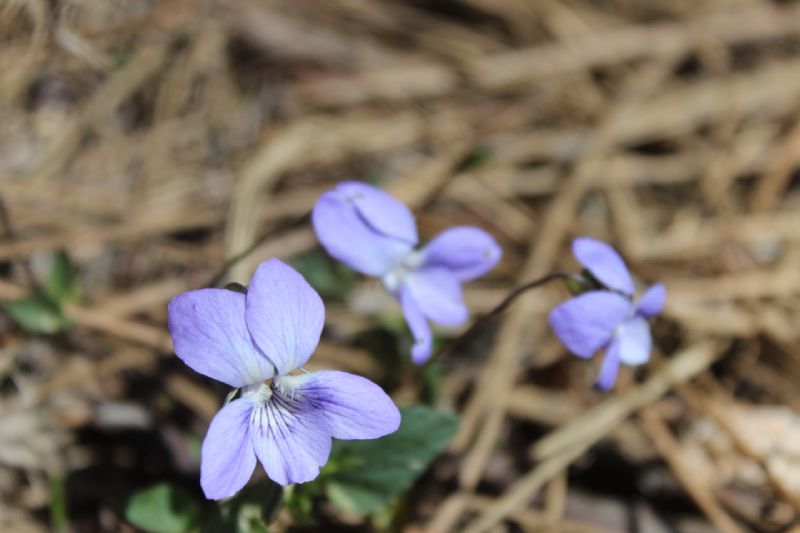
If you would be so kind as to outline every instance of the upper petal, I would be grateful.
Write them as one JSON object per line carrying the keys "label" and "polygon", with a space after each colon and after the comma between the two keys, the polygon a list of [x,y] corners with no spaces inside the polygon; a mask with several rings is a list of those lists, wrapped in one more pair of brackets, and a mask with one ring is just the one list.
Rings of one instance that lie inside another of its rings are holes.
{"label": "upper petal", "polygon": [[276,259],[271,259],[261,264],[257,269],[251,281],[246,298],[246,323],[251,335],[260,349],[269,356],[280,374],[285,374],[302,366],[310,357],[318,344],[324,322],[324,306],[318,294],[296,270]]}
{"label": "upper petal", "polygon": [[[376,226],[370,224],[351,200],[337,188],[322,195],[316,203],[312,212],[312,221],[317,237],[322,245],[331,256],[364,274],[379,277],[384,275],[395,265],[403,261],[413,248],[413,244],[407,241],[378,230]],[[386,220],[380,223],[386,226]]]}
{"label": "upper petal", "polygon": [[321,371],[304,375],[284,377],[280,378],[280,383],[295,391],[298,395],[307,400],[326,417],[331,434],[334,438],[345,439],[373,439],[392,433],[399,427],[400,413],[392,400],[380,387],[369,380],[349,373],[337,371]]}
{"label": "upper petal", "polygon": [[423,248],[423,267],[442,267],[447,269],[455,275],[458,280],[467,281],[480,277],[492,269],[498,262],[502,256],[502,250],[494,238],[490,234],[476,227],[460,226],[448,229],[441,233]]}
{"label": "upper petal", "polygon": [[443,268],[426,268],[409,273],[406,279],[406,284],[419,308],[426,317],[435,323],[450,326],[456,326],[464,322],[468,317],[468,310],[463,300],[461,284],[454,274]]}
{"label": "upper petal", "polygon": [[607,344],[614,333],[615,328],[623,322],[631,310],[631,302],[621,295],[607,291],[591,291],[572,298],[561,304],[552,310],[549,316],[549,322],[556,335],[572,353],[581,357],[590,357],[599,349]]}
{"label": "upper petal", "polygon": [[201,486],[207,498],[217,500],[232,496],[246,484],[252,475],[256,462],[256,456],[250,441],[250,420],[253,403],[247,399],[240,398],[229,403],[216,414],[211,423],[201,449]]}
{"label": "upper petal", "polygon": [[408,287],[404,287],[400,295],[400,301],[405,319],[414,338],[414,342],[411,353],[412,361],[416,364],[422,364],[429,358],[432,352],[433,340],[432,333],[427,321]]}
{"label": "upper petal", "polygon": [[365,183],[357,182],[343,182],[337,185],[336,190],[355,206],[359,213],[369,226],[383,234],[404,241],[413,246],[418,243],[417,230],[413,215],[406,206],[381,189]]}
{"label": "upper petal", "polygon": [[579,237],[574,240],[572,246],[575,257],[596,279],[611,289],[617,290],[629,295],[634,294],[634,285],[633,280],[621,256],[609,245],[601,241],[586,237]]}
{"label": "upper petal", "polygon": [[666,298],[666,289],[664,285],[660,283],[656,283],[648,288],[639,301],[636,310],[639,315],[649,318],[656,315],[661,312],[665,304]]}
{"label": "upper petal", "polygon": [[324,414],[309,401],[301,396],[283,392],[275,387],[270,397],[256,403],[251,419],[251,440],[253,447],[269,478],[281,485],[286,485],[311,481],[318,476],[320,467],[327,462],[331,449],[331,435]]}
{"label": "upper petal", "polygon": [[625,364],[634,366],[643,364],[649,360],[652,346],[652,339],[649,325],[643,317],[639,316],[635,316],[624,323],[619,332],[616,341],[619,345],[619,356],[621,361]]}
{"label": "upper petal", "polygon": [[223,289],[201,289],[184,293],[173,298],[168,305],[168,322],[176,354],[190,367],[197,372],[234,387],[241,387],[271,378],[274,374],[274,364],[261,353],[253,342],[245,322],[245,295]]}

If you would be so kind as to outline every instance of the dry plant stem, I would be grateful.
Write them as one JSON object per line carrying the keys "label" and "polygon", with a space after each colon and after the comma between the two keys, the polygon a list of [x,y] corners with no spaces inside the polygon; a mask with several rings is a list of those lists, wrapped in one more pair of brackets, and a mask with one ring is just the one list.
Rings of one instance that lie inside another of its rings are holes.
{"label": "dry plant stem", "polygon": [[721,407],[725,402],[733,400],[726,397],[723,401],[721,389],[710,375],[706,374],[702,383],[708,385],[712,385],[715,390],[712,394],[702,394],[698,388],[688,384],[682,384],[675,389],[687,402],[693,408],[711,417],[728,435],[740,453],[752,460],[760,466],[770,484],[778,495],[791,505],[800,514],[800,497],[779,478],[775,476],[773,472],[767,465],[763,456],[751,448],[741,435],[733,426]]}
{"label": "dry plant stem", "polygon": [[480,329],[490,321],[504,311],[519,297],[526,292],[540,287],[556,280],[579,279],[577,276],[571,274],[556,272],[525,284],[512,291],[509,295],[491,310],[479,318],[463,333],[442,350],[431,357],[425,364],[426,367],[433,362],[436,358],[442,358],[450,355],[460,348]]}
{"label": "dry plant stem", "polygon": [[537,454],[542,460],[536,467],[511,486],[498,500],[465,529],[463,533],[482,533],[488,531],[512,513],[526,506],[541,487],[579,457],[593,445],[609,433],[634,412],[656,401],[673,387],[694,377],[709,367],[719,356],[724,347],[712,341],[701,341],[683,350],[646,382],[618,396],[611,397],[566,425],[552,432],[542,440],[545,444],[544,453]]}
{"label": "dry plant stem", "polygon": [[275,230],[267,233],[255,240],[245,249],[226,260],[215,275],[211,277],[205,286],[209,288],[215,287],[224,280],[227,273],[230,269],[241,261],[245,259],[276,234]]}
{"label": "dry plant stem", "polygon": [[[599,433],[607,432],[609,425],[615,425],[626,417],[633,411],[653,401],[668,391],[671,387],[688,379],[711,364],[721,349],[713,350],[714,344],[710,342],[703,342],[688,348],[662,368],[657,371],[654,376],[640,386],[633,388],[621,395],[613,396],[584,413],[569,423],[553,431],[538,441],[531,449],[531,454],[535,460],[542,460],[559,453],[561,448],[587,439],[593,439]],[[687,352],[698,358],[696,361],[686,361]],[[698,369],[697,364],[706,364]]]}
{"label": "dry plant stem", "polygon": [[655,447],[667,463],[678,480],[684,487],[698,506],[721,533],[740,533],[744,531],[725,511],[716,500],[713,492],[703,480],[697,478],[691,469],[691,465],[686,462],[681,454],[679,446],[657,409],[656,405],[641,411],[640,418],[643,427],[651,439]]}
{"label": "dry plant stem", "polygon": [[[533,509],[521,509],[510,516],[509,518],[520,525],[525,531],[536,532],[540,533],[544,531],[543,524],[548,523],[549,517],[545,512]],[[611,533],[611,530],[590,524],[577,521],[570,519],[561,519],[552,525],[551,531],[555,531],[559,533]],[[488,497],[476,495],[471,495],[467,501],[467,507],[471,510],[480,512],[489,507],[493,504],[494,499]]]}

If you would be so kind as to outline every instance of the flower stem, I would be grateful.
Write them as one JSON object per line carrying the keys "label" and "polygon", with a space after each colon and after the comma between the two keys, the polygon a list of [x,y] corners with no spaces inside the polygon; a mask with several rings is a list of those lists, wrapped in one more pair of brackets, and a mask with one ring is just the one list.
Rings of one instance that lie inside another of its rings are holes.
{"label": "flower stem", "polygon": [[431,363],[434,359],[443,357],[452,353],[463,346],[475,333],[490,321],[504,311],[519,297],[526,292],[543,286],[555,280],[567,280],[576,278],[574,274],[556,272],[545,275],[541,278],[529,282],[515,289],[504,298],[500,303],[487,313],[475,320],[469,328],[458,337],[453,339],[445,348],[434,354],[426,361],[425,366]]}

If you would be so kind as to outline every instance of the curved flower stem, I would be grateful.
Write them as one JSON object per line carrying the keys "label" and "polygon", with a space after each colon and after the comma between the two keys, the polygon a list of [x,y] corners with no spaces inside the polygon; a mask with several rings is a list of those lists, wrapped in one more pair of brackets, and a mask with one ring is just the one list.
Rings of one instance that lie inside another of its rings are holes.
{"label": "curved flower stem", "polygon": [[574,274],[555,272],[546,275],[540,278],[527,283],[515,289],[504,298],[500,303],[487,313],[475,320],[469,328],[458,337],[453,340],[444,348],[430,357],[423,366],[429,365],[435,358],[440,358],[453,352],[459,348],[478,330],[509,307],[516,299],[527,291],[541,287],[555,280],[581,279]]}

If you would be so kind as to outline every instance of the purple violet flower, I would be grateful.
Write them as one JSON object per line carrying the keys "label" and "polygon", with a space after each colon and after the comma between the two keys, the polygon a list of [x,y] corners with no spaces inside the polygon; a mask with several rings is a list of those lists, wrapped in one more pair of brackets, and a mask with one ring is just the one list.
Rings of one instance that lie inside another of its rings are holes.
{"label": "purple violet flower", "polygon": [[550,312],[549,321],[556,335],[573,354],[587,359],[600,349],[605,349],[605,355],[596,384],[599,389],[608,390],[613,386],[621,363],[633,366],[644,364],[649,359],[652,345],[650,329],[646,319],[659,313],[663,308],[666,297],[666,290],[663,284],[658,283],[649,287],[638,302],[634,302],[634,282],[620,255],[609,245],[591,238],[582,237],[574,240],[572,246],[574,255],[596,280],[603,284],[608,290],[590,290],[561,304]]}
{"label": "purple violet flower", "polygon": [[319,296],[300,274],[279,260],[273,259],[260,264],[246,294],[215,288],[190,291],[173,298],[168,307],[169,325],[176,353],[192,370],[241,390],[241,397],[226,404],[212,420],[201,449],[201,486],[208,499],[223,499],[237,493],[250,479],[258,458],[270,479],[282,485],[307,482],[317,477],[320,468],[328,461],[332,439],[373,439],[392,433],[399,427],[401,413],[381,388],[365,378],[338,371],[323,371],[289,376],[289,372],[302,368],[318,344],[324,321],[324,306]]}
{"label": "purple violet flower", "polygon": [[493,268],[501,258],[502,250],[492,236],[478,228],[465,226],[453,227],[441,233],[420,250],[415,249],[419,241],[413,214],[407,207],[379,188],[359,182],[343,182],[320,197],[313,209],[312,220],[318,239],[331,256],[364,274],[380,278],[384,286],[401,304],[403,313],[415,340],[411,355],[414,362],[420,365],[430,357],[432,350],[432,334],[427,320],[445,326],[458,326],[468,318],[468,310],[463,300],[461,283],[480,277]]}

